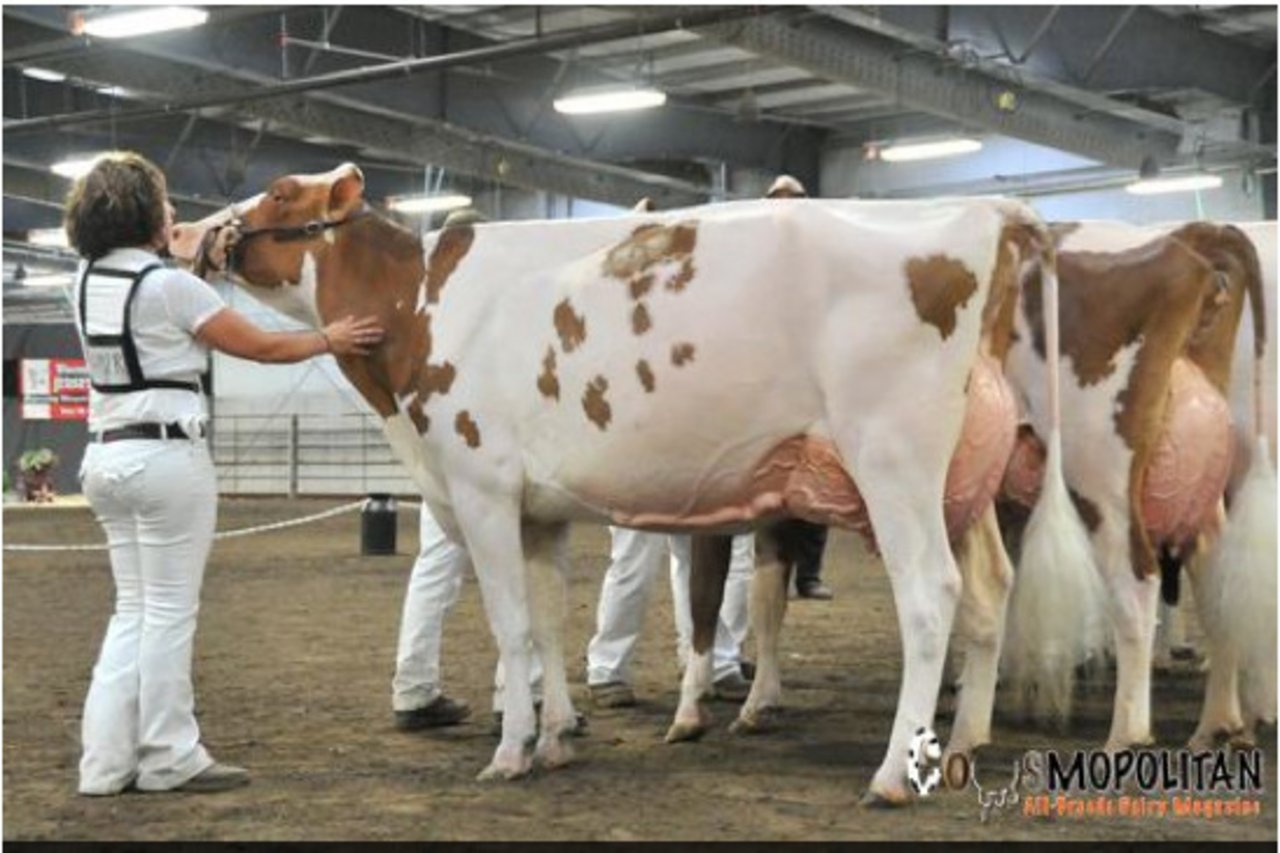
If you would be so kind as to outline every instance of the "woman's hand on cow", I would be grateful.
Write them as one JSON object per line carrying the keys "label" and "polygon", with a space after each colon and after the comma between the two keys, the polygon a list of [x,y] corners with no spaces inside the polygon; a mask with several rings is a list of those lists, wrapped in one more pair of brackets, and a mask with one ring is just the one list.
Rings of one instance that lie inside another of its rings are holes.
{"label": "woman's hand on cow", "polygon": [[366,355],[384,338],[384,331],[380,325],[376,316],[368,316],[358,319],[353,316],[349,316],[329,324],[322,331],[330,351],[337,355]]}

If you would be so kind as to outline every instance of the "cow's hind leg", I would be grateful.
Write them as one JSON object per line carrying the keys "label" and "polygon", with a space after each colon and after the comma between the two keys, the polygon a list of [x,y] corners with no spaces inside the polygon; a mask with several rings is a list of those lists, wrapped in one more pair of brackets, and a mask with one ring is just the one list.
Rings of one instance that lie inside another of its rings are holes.
{"label": "cow's hind leg", "polygon": [[948,752],[969,754],[979,746],[989,743],[995,689],[1008,600],[1013,582],[1013,569],[1002,542],[994,504],[965,535],[958,553],[963,585],[957,616],[957,636],[964,653],[960,692]]}
{"label": "cow's hind leg", "polygon": [[532,766],[531,750],[535,739],[535,715],[530,683],[532,662],[532,634],[526,570],[518,505],[515,501],[505,502],[459,482],[451,488],[455,514],[467,545],[480,585],[487,616],[497,645],[504,674],[502,737],[490,763],[480,774],[479,779],[513,779],[527,774]]}
{"label": "cow's hind leg", "polygon": [[1106,586],[1115,644],[1116,664],[1116,688],[1111,730],[1106,745],[1108,751],[1118,751],[1152,743],[1150,707],[1152,658],[1160,582],[1155,574],[1140,579],[1136,576],[1130,554],[1127,519],[1122,522],[1113,514],[1105,517],[1095,536],[1095,547]]}
{"label": "cow's hind leg", "polygon": [[668,743],[696,740],[704,734],[711,721],[710,714],[704,703],[712,688],[714,644],[732,552],[732,537],[725,535],[693,535],[691,539],[690,601],[692,628],[692,645],[683,672],[679,707],[665,738]]}
{"label": "cow's hind leg", "polygon": [[787,605],[787,593],[791,568],[795,556],[791,549],[791,536],[797,529],[793,522],[783,521],[764,531],[758,540],[756,571],[751,579],[750,615],[757,646],[756,671],[751,690],[730,730],[741,735],[767,732],[775,726],[777,713],[781,708],[781,691],[779,649],[779,636]]}
{"label": "cow's hind leg", "polygon": [[524,547],[528,565],[532,640],[543,667],[543,701],[540,724],[540,733],[534,757],[543,767],[554,768],[566,765],[574,758],[570,738],[576,726],[576,716],[569,693],[563,653],[563,632],[567,609],[566,550],[568,526],[564,524],[546,525],[530,525],[524,527]]}
{"label": "cow's hind leg", "polygon": [[[943,447],[933,432],[923,429],[915,436],[894,433],[864,437],[860,444],[868,452],[854,467],[893,590],[904,660],[898,705],[887,753],[862,802],[874,806],[904,804],[910,797],[906,767],[913,738],[932,727],[952,623],[962,582],[950,548],[942,512],[944,475],[949,448]],[[852,458],[855,445],[847,451],[840,447],[846,458]]]}

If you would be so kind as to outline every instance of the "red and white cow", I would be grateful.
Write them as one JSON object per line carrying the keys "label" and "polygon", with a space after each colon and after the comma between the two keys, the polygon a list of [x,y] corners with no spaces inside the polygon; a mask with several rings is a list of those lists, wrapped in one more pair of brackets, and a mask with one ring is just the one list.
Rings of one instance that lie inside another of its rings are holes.
{"label": "red and white cow", "polygon": [[[502,739],[483,777],[520,777],[538,760],[553,767],[571,759],[565,736],[574,725],[560,645],[565,599],[562,561],[568,521],[583,520],[665,531],[731,532],[789,514],[848,526],[868,517],[893,585],[905,654],[902,691],[887,754],[870,787],[873,798],[904,801],[909,742],[919,727],[931,725],[960,583],[942,511],[945,475],[965,417],[967,383],[981,347],[982,318],[998,285],[1003,231],[1014,225],[1048,238],[1029,208],[995,199],[927,202],[748,201],[602,220],[500,223],[446,228],[421,245],[416,237],[365,207],[361,172],[349,164],[323,175],[282,177],[254,199],[174,233],[174,256],[192,258],[232,219],[239,220],[231,273],[262,301],[316,324],[339,314],[375,314],[388,335],[370,358],[339,360],[342,370],[384,420],[385,433],[447,533],[468,545],[507,676]],[[534,757],[526,751],[536,732],[528,675],[535,649],[544,664],[545,699]]]}
{"label": "red and white cow", "polygon": [[[1064,467],[1073,498],[1091,532],[1114,632],[1118,682],[1108,749],[1150,742],[1150,676],[1160,570],[1175,584],[1178,571],[1222,525],[1222,494],[1230,471],[1234,438],[1227,396],[1241,313],[1246,299],[1252,303],[1256,343],[1247,375],[1260,376],[1265,337],[1265,311],[1257,253],[1240,229],[1195,222],[1175,228],[1145,228],[1115,223],[1059,225],[1058,275],[1061,282]],[[1251,521],[1223,542],[1237,542],[1231,565],[1218,558],[1190,571],[1203,621],[1208,629],[1214,666],[1206,692],[1206,707],[1192,744],[1202,748],[1221,732],[1237,733],[1243,726],[1235,689],[1240,649],[1269,641],[1271,670],[1275,667],[1274,525]],[[1052,697],[1060,694],[1072,669],[1056,665],[1043,650],[1074,640],[1079,622],[1057,618],[1055,590],[1020,577],[1015,589],[1006,648],[1010,674],[1024,692],[1031,685]],[[1011,358],[1011,376],[1021,389],[1035,431],[1048,427],[1050,411],[1041,389],[1045,368],[1042,335],[1035,310],[1019,318],[1018,337]],[[1248,426],[1251,436],[1262,430],[1251,405]],[[1024,289],[1034,306],[1039,284],[1031,280]],[[1017,455],[1008,480],[1020,480]],[[1270,474],[1265,452],[1254,459]],[[1268,552],[1263,541],[1269,526],[1272,543]]]}

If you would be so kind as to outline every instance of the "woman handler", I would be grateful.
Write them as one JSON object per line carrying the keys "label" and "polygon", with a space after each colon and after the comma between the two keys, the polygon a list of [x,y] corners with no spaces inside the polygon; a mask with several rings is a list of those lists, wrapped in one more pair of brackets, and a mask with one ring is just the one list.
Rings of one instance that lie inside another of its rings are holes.
{"label": "woman handler", "polygon": [[90,374],[89,443],[81,473],[84,492],[106,534],[116,592],[115,608],[96,664],[83,715],[79,791],[86,795],[114,795],[131,786],[143,791],[221,791],[248,783],[248,771],[216,762],[203,747],[194,713],[191,665],[201,583],[215,525],[217,502],[215,471],[204,440],[207,417],[200,381],[211,349],[260,362],[293,363],[326,353],[363,354],[382,339],[374,319],[345,318],[318,332],[279,333],[262,331],[226,305],[204,281],[161,263],[173,224],[164,176],[155,165],[134,153],[113,153],[100,158],[88,174],[76,181],[68,197],[64,223],[71,244],[82,257],[75,293],[76,321]]}

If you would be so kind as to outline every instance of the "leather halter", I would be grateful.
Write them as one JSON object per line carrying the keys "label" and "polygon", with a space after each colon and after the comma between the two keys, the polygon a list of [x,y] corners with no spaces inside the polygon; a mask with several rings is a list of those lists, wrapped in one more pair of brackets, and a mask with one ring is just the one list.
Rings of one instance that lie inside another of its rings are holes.
{"label": "leather halter", "polygon": [[[339,228],[368,215],[372,212],[366,205],[348,216],[337,220],[315,219],[298,226],[271,226],[239,230],[234,223],[239,220],[234,216],[227,223],[208,230],[202,239],[193,267],[196,275],[202,277],[211,270],[235,273],[240,265],[244,246],[252,239],[265,236],[272,237],[275,242],[291,242],[315,239],[328,230]],[[237,228],[238,238],[227,254],[225,268],[215,268],[208,262],[208,253],[225,228]]]}

